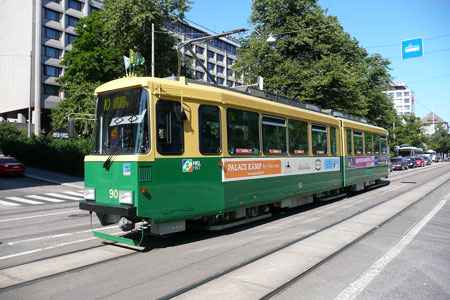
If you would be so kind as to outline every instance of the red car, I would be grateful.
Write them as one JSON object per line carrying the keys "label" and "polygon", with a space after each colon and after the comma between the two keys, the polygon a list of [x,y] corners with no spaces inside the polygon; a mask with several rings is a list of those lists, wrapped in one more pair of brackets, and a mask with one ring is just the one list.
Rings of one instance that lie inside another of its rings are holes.
{"label": "red car", "polygon": [[0,175],[23,175],[25,171],[25,166],[14,158],[12,157],[0,157]]}
{"label": "red car", "polygon": [[425,166],[425,162],[423,158],[419,157],[414,157],[414,161],[415,159],[418,167],[423,167]]}

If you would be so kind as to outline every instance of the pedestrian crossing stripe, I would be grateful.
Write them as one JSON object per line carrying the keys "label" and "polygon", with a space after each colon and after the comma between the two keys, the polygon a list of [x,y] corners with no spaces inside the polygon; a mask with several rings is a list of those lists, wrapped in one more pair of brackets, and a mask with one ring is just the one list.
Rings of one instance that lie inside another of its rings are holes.
{"label": "pedestrian crossing stripe", "polygon": [[15,201],[29,204],[34,204],[32,205],[38,204],[42,204],[43,202],[36,201],[32,200],[28,200],[23,198],[17,197],[6,197],[6,199]]}
{"label": "pedestrian crossing stripe", "polygon": [[42,196],[38,195],[29,195],[25,197],[36,199],[39,200],[41,200],[52,202],[56,202],[54,203],[61,202],[65,202],[64,200],[56,199]]}
{"label": "pedestrian crossing stripe", "polygon": [[83,192],[68,191],[64,191],[60,193],[50,193],[39,195],[26,195],[19,197],[13,197],[15,196],[7,197],[0,197],[0,206],[7,206],[14,207],[21,206],[24,204],[35,205],[39,205],[44,204],[49,202],[54,203],[60,203],[70,201],[78,201],[83,200]]}
{"label": "pedestrian crossing stripe", "polygon": [[71,200],[82,200],[82,198],[81,197],[77,197],[69,196],[61,194],[55,193],[47,193],[49,194],[45,194],[47,195],[60,198]]}

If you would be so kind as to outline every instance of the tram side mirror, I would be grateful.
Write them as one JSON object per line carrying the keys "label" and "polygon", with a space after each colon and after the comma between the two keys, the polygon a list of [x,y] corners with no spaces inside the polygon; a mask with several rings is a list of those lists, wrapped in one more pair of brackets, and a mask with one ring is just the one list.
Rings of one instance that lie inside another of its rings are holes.
{"label": "tram side mirror", "polygon": [[69,138],[73,138],[74,137],[75,125],[75,120],[71,119],[69,119],[68,122],[68,134]]}
{"label": "tram side mirror", "polygon": [[181,104],[179,107],[177,106],[174,107],[174,110],[177,120],[180,122],[187,120],[187,116]]}

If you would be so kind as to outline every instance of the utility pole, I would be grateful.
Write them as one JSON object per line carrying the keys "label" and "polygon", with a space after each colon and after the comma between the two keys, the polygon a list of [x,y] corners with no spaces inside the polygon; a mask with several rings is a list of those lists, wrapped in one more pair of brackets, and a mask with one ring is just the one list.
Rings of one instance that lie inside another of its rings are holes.
{"label": "utility pole", "polygon": [[154,23],[152,23],[152,46],[151,63],[151,77],[155,77],[155,57],[154,53],[155,49],[154,45],[155,41],[154,36],[155,31],[154,28]]}

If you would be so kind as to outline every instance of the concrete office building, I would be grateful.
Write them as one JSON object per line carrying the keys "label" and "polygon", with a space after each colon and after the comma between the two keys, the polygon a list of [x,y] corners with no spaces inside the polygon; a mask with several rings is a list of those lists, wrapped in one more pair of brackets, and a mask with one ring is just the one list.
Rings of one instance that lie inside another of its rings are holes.
{"label": "concrete office building", "polygon": [[[235,78],[235,74],[231,68],[237,59],[237,49],[239,45],[237,40],[233,40],[229,38],[220,37],[209,40],[205,42],[199,42],[194,44],[192,49],[196,54],[198,61],[195,60],[186,48],[180,49],[181,53],[192,60],[193,65],[194,75],[197,80],[212,82],[212,80],[206,73],[204,69],[206,68],[214,79],[217,84],[232,87],[240,86],[240,80]],[[198,38],[214,34],[188,23],[168,23],[168,30],[178,39],[178,42],[183,42],[189,39]]]}
{"label": "concrete office building", "polygon": [[59,86],[55,81],[64,71],[60,63],[61,59],[67,51],[71,50],[71,43],[75,38],[75,23],[81,18],[102,7],[104,1],[94,0],[9,0],[0,2],[0,88],[2,92],[0,96],[0,121],[6,121],[26,124],[28,117],[28,107],[32,107],[32,121],[35,134],[43,129],[42,124],[48,127],[49,121],[50,109],[58,103],[63,95],[59,91]]}
{"label": "concrete office building", "polygon": [[398,115],[410,115],[414,113],[414,92],[410,89],[407,88],[406,84],[399,82],[393,82],[391,86],[393,90],[386,91],[387,95],[392,99],[393,103]]}
{"label": "concrete office building", "polygon": [[[18,128],[27,129],[29,107],[31,107],[32,129],[37,135],[43,129],[50,130],[50,109],[58,104],[64,96],[59,90],[59,85],[56,81],[64,72],[64,68],[60,64],[62,57],[73,48],[71,44],[75,37],[75,23],[81,18],[89,15],[92,11],[102,9],[103,0],[9,0],[0,2],[0,88],[2,92],[0,96],[0,121],[15,122]],[[192,47],[200,62],[196,62],[186,49],[181,49],[182,53],[188,57],[192,58],[194,75],[198,80],[211,81],[199,64],[203,64],[218,84],[234,87],[240,85],[231,67],[237,59],[237,41],[225,38],[218,38],[205,42],[197,43]],[[167,29],[180,41],[212,34],[207,31],[186,23],[169,23]]]}

